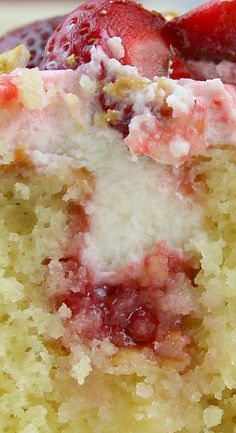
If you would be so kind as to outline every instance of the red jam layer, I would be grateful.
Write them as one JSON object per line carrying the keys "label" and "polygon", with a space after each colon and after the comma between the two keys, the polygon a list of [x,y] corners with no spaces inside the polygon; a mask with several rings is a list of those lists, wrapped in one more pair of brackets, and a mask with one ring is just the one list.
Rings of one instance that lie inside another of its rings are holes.
{"label": "red jam layer", "polygon": [[136,264],[122,271],[115,276],[113,281],[94,284],[88,270],[74,257],[69,257],[61,259],[64,269],[64,277],[63,286],[68,288],[65,294],[61,294],[54,299],[54,304],[57,310],[64,304],[71,309],[71,317],[66,320],[65,326],[73,333],[77,333],[84,342],[89,342],[94,339],[102,340],[107,338],[118,347],[152,347],[162,357],[181,359],[186,348],[190,342],[189,336],[185,335],[182,330],[183,317],[189,314],[192,307],[189,298],[195,290],[193,282],[194,272],[186,261],[162,247],[157,248],[154,255],[147,256],[142,263]]}
{"label": "red jam layer", "polygon": [[[139,348],[147,347],[153,349],[160,358],[182,360],[188,356],[189,345],[192,341],[183,328],[183,319],[191,313],[196,306],[194,279],[197,271],[176,251],[171,251],[164,242],[159,242],[147,256],[141,261],[119,269],[107,280],[95,278],[93,270],[83,265],[80,255],[84,242],[84,234],[89,231],[89,219],[82,205],[71,202],[68,211],[68,223],[71,235],[65,256],[60,259],[64,275],[58,286],[58,295],[52,299],[53,309],[58,310],[65,304],[71,311],[70,317],[64,319],[65,333],[66,337],[61,341],[67,348],[77,335],[88,347],[94,339],[101,340],[107,338],[118,347]],[[47,264],[51,263],[49,258]]]}

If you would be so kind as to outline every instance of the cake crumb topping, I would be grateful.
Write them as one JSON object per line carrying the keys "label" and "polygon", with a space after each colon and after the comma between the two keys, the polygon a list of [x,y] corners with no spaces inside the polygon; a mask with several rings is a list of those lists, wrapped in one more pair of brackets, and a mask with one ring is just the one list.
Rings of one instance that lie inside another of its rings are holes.
{"label": "cake crumb topping", "polygon": [[2,54],[0,54],[0,74],[7,74],[11,73],[14,69],[19,68],[25,68],[29,60],[30,56],[29,52],[24,45],[20,45],[15,48]]}

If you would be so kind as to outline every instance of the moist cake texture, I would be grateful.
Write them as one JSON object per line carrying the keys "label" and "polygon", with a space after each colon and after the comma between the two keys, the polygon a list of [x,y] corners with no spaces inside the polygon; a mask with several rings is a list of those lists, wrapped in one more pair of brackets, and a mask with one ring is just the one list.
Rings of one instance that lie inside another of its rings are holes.
{"label": "moist cake texture", "polygon": [[[235,260],[236,238],[236,93],[234,85],[225,85],[218,79],[201,82],[192,80],[174,80],[164,77],[148,79],[140,75],[137,69],[107,56],[100,47],[91,50],[91,61],[75,70],[42,71],[20,68],[0,77],[0,329],[0,424],[2,433],[176,433],[235,433],[236,345],[236,264]],[[123,48],[119,38],[115,37],[108,42],[117,55]]]}

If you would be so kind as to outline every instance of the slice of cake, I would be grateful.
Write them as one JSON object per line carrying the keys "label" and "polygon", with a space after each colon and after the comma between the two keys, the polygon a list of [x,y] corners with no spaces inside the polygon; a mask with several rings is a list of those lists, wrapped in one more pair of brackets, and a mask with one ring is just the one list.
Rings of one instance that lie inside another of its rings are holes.
{"label": "slice of cake", "polygon": [[[228,433],[234,431],[236,374],[235,303],[236,266],[235,262],[236,156],[236,86],[225,84],[219,79],[198,82],[190,79],[173,80],[169,76],[172,72],[153,61],[150,68],[145,56],[134,56],[138,49],[132,32],[123,39],[115,20],[115,35],[109,33],[89,50],[89,59],[74,56],[67,45],[67,60],[56,70],[17,68],[7,75],[0,75],[0,225],[1,270],[0,307],[0,426],[3,433],[104,433],[175,433]],[[100,4],[89,1],[67,18],[48,42],[42,65],[50,64],[48,49],[56,68],[57,59],[49,46],[68,25],[81,27],[88,11],[96,15]],[[162,61],[170,47],[162,32],[164,18],[158,16],[154,27],[154,15],[144,10],[144,21],[151,23],[141,35],[145,40],[145,47],[152,50],[153,46],[146,35],[155,32]],[[131,8],[126,16],[140,19],[142,9],[134,3],[115,0],[111,11],[103,0],[97,24],[100,32],[102,16],[116,17],[116,5]],[[152,78],[153,73],[166,75]]]}

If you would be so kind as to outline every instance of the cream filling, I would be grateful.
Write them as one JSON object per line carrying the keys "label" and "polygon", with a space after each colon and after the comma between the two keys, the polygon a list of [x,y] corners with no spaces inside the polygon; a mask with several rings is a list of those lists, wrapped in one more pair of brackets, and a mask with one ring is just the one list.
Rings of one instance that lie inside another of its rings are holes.
{"label": "cream filling", "polygon": [[159,241],[165,241],[170,249],[183,249],[186,242],[200,230],[201,224],[201,207],[184,195],[176,187],[179,178],[165,166],[145,158],[132,159],[118,134],[111,133],[100,140],[96,139],[96,159],[93,154],[94,139],[86,143],[88,155],[88,168],[96,173],[96,190],[93,198],[86,207],[86,211],[90,216],[91,230],[86,236],[86,246],[83,252],[83,261],[99,270],[112,270],[127,265],[131,262],[141,260],[152,248]]}

